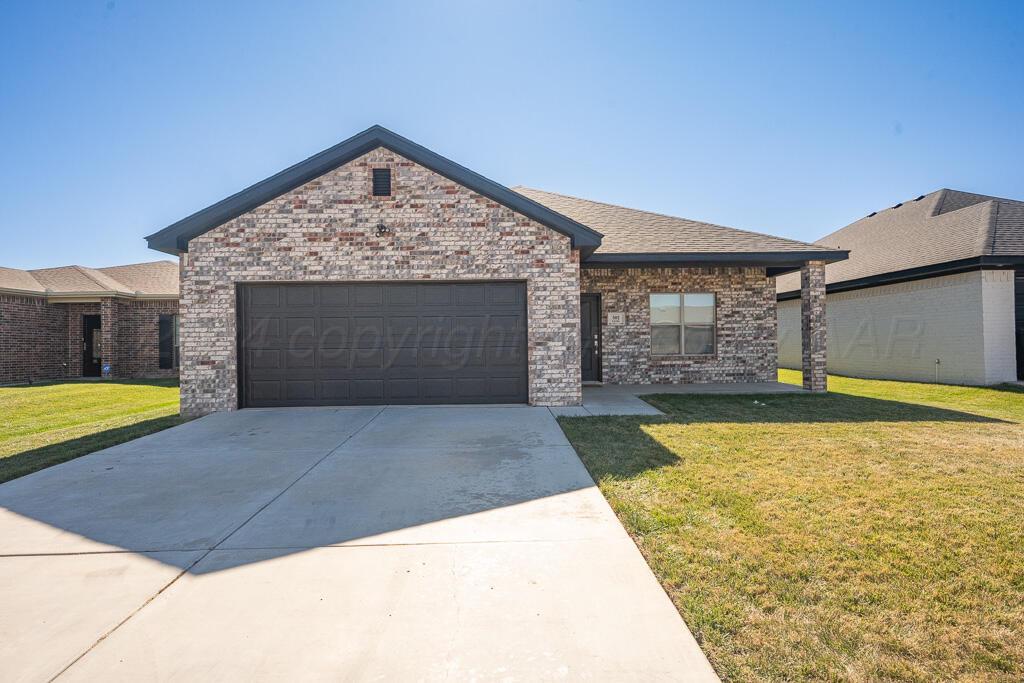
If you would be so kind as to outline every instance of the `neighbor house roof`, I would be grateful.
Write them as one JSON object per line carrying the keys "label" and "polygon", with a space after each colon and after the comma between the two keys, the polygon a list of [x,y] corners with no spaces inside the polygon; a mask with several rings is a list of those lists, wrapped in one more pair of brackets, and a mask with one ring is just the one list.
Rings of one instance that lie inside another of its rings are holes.
{"label": "neighbor house roof", "polygon": [[52,297],[113,296],[151,298],[178,298],[178,264],[168,261],[152,262],[102,268],[89,268],[76,265],[44,269],[24,270],[0,267],[0,290],[10,292]]}
{"label": "neighbor house roof", "polygon": [[526,187],[513,187],[515,191],[599,231],[603,236],[601,245],[587,261],[593,263],[631,261],[640,262],[677,261],[681,262],[721,260],[731,262],[743,261],[745,255],[753,263],[789,263],[812,259],[831,261],[846,258],[844,253],[831,248],[694,220],[629,208]]}
{"label": "neighbor house roof", "polygon": [[[876,284],[939,272],[939,266],[976,267],[987,264],[997,265],[1024,257],[1024,202],[947,189],[942,189],[876,212],[816,241],[818,245],[850,251],[849,260],[828,265],[826,269],[826,284],[831,290]],[[800,289],[799,274],[778,277],[777,290],[780,295],[790,295]]]}

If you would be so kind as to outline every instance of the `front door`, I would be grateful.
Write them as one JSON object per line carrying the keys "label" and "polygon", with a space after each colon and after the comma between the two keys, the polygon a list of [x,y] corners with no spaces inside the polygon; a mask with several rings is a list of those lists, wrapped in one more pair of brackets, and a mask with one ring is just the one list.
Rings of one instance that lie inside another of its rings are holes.
{"label": "front door", "polygon": [[582,356],[581,360],[582,382],[600,382],[602,377],[600,348],[601,344],[601,310],[599,294],[581,294],[581,346]]}
{"label": "front door", "polygon": [[96,377],[101,376],[102,349],[101,342],[101,315],[83,315],[83,345],[82,376],[89,377]]}

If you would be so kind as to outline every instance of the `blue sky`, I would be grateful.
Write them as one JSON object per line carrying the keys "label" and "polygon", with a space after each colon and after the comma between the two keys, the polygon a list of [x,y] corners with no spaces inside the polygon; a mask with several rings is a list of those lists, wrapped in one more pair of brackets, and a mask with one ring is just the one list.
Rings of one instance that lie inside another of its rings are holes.
{"label": "blue sky", "polygon": [[71,2],[5,2],[0,7],[0,229],[4,237],[0,265],[28,268],[70,264],[102,266],[161,258],[141,237],[378,122],[505,185],[520,184],[810,241],[876,209],[944,186],[1024,199],[1024,3],[866,2],[847,3],[419,2],[154,2],[75,0]]}

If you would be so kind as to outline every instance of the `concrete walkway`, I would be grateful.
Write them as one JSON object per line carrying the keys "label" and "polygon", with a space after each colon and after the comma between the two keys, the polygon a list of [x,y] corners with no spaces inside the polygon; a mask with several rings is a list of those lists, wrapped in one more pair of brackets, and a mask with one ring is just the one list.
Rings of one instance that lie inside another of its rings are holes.
{"label": "concrete walkway", "polygon": [[651,384],[603,385],[584,386],[583,391],[583,404],[579,406],[551,408],[552,413],[557,416],[639,415],[662,415],[663,413],[639,397],[644,395],[657,394],[756,394],[799,393],[803,391],[799,386],[777,382],[757,383],[717,383],[695,384]]}
{"label": "concrete walkway", "polygon": [[214,415],[0,485],[0,681],[183,680],[593,680],[598,681],[717,680],[700,649],[547,410],[520,406],[253,410]]}

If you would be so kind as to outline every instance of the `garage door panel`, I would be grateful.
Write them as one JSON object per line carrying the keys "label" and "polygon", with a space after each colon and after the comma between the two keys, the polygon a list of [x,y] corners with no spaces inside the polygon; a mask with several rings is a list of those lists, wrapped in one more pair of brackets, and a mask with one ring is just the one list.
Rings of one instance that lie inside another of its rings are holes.
{"label": "garage door panel", "polygon": [[292,346],[313,347],[317,341],[317,332],[315,319],[311,317],[289,317],[285,319],[285,333],[287,337],[287,345]]}
{"label": "garage door panel", "polygon": [[527,354],[525,287],[522,283],[321,283],[314,285],[255,285],[242,288],[242,396],[245,406],[330,405],[389,403],[452,403],[525,402],[527,397]]}
{"label": "garage door panel", "polygon": [[249,302],[251,306],[255,308],[264,307],[279,307],[281,303],[282,288],[277,286],[250,286],[249,290],[250,294]]}
{"label": "garage door panel", "polygon": [[331,317],[320,317],[320,348],[331,349],[337,349],[350,348],[351,342],[351,327],[350,320],[346,317],[341,317],[331,316]]}
{"label": "garage door panel", "polygon": [[388,359],[388,367],[396,369],[407,368],[415,368],[419,366],[419,349],[413,348],[402,348],[398,349],[390,349]]}
{"label": "garage door panel", "polygon": [[325,308],[332,307],[338,307],[347,308],[351,305],[350,287],[342,285],[321,285],[318,289],[319,302],[320,306]]}
{"label": "garage door panel", "polygon": [[259,350],[253,350],[248,353],[249,365],[255,369],[266,370],[274,370],[282,368],[281,351],[274,349],[263,349]]}
{"label": "garage door panel", "polygon": [[468,284],[466,285],[454,285],[453,288],[455,298],[454,305],[461,307],[478,307],[483,306],[487,303],[486,294],[486,286]]}
{"label": "garage door panel", "polygon": [[352,305],[356,308],[361,308],[371,307],[377,309],[383,305],[384,301],[384,290],[382,285],[356,285],[352,291]]}
{"label": "garage door panel", "polygon": [[443,285],[434,287],[423,287],[419,288],[419,301],[422,306],[451,306],[453,302],[453,287]]}
{"label": "garage door panel", "polygon": [[317,286],[294,285],[283,288],[285,294],[284,299],[285,306],[290,307],[311,307],[316,305],[317,296],[316,298]]}
{"label": "garage door panel", "polygon": [[285,380],[285,400],[290,401],[296,401],[309,402],[313,401],[317,398],[315,389],[316,385],[316,380]]}
{"label": "garage door panel", "polygon": [[310,369],[316,367],[316,356],[318,352],[312,348],[294,348],[285,350],[285,369]]}
{"label": "garage door panel", "polygon": [[413,283],[409,285],[389,285],[386,290],[387,302],[390,307],[416,307],[418,304],[418,295],[419,287]]}
{"label": "garage door panel", "polygon": [[384,384],[383,380],[352,380],[350,384],[353,399],[357,401],[375,401],[379,402],[384,400]]}
{"label": "garage door panel", "polygon": [[360,369],[384,369],[384,349],[376,348],[378,349],[359,349],[352,352],[352,367]]}
{"label": "garage door panel", "polygon": [[381,346],[384,335],[384,319],[382,315],[379,317],[353,317],[350,322],[352,332],[351,343],[351,347],[360,349],[371,348],[377,348]]}
{"label": "garage door panel", "polygon": [[520,285],[512,284],[488,284],[485,290],[487,298],[487,303],[491,305],[513,305],[523,303],[524,288]]}
{"label": "garage door panel", "polygon": [[327,402],[337,401],[344,402],[350,398],[350,381],[346,380],[324,380],[320,382],[321,392],[321,399]]}

